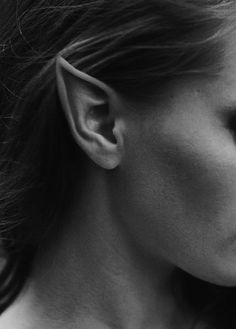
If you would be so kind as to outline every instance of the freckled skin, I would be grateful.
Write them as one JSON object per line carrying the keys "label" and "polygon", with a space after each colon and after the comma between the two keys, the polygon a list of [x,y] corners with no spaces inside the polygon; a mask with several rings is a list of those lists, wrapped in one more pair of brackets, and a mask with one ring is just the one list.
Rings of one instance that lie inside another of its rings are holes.
{"label": "freckled skin", "polygon": [[227,59],[226,68],[218,79],[194,79],[184,80],[170,86],[169,92],[163,101],[156,101],[148,109],[139,104],[134,104],[139,107],[139,112],[145,111],[145,115],[141,121],[140,116],[133,114],[127,124],[128,128],[126,160],[120,170],[122,178],[117,181],[116,188],[120,215],[131,236],[140,246],[154,257],[158,256],[199,278],[221,285],[230,286],[236,285],[236,144],[232,135],[225,125],[222,118],[219,114],[219,109],[224,110],[230,100],[236,102],[236,66],[236,51]]}

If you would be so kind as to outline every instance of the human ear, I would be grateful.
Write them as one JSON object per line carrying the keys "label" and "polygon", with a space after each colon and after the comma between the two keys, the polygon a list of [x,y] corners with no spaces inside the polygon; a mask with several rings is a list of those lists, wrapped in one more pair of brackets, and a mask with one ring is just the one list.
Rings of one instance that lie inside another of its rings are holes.
{"label": "human ear", "polygon": [[114,90],[99,80],[77,69],[70,64],[59,55],[56,60],[56,70],[57,86],[58,92],[62,106],[69,124],[70,129],[74,138],[77,143],[92,160],[98,165],[105,169],[113,169],[119,165],[121,154],[121,139],[117,127],[115,107],[117,99]]}

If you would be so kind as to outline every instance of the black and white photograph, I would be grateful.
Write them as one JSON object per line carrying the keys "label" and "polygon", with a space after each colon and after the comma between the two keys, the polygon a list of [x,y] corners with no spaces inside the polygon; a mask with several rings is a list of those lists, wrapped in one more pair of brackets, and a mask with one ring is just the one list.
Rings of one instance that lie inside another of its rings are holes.
{"label": "black and white photograph", "polygon": [[0,0],[0,329],[236,329],[236,0]]}

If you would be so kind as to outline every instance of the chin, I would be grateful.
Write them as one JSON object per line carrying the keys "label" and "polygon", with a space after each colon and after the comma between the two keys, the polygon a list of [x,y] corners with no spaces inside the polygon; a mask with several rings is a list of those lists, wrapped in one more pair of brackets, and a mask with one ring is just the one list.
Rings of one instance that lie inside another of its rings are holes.
{"label": "chin", "polygon": [[233,262],[228,262],[228,263],[224,261],[220,262],[217,263],[216,266],[212,266],[212,268],[208,268],[207,272],[205,273],[202,272],[198,277],[200,279],[219,286],[230,287],[236,287],[236,261],[232,263]]}
{"label": "chin", "polygon": [[194,257],[192,258],[191,265],[188,262],[188,266],[178,267],[185,272],[198,279],[215,285],[226,287],[236,287],[236,254],[231,253],[225,254],[220,256],[215,254],[213,256],[208,254],[204,259],[196,259],[193,261]]}

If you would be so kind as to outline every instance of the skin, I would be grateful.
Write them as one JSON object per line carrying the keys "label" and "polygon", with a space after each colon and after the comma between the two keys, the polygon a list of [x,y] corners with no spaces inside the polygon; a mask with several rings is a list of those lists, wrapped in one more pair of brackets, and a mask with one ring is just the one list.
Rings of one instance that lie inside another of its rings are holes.
{"label": "skin", "polygon": [[[174,271],[178,267],[199,278],[222,286],[236,286],[236,146],[234,136],[227,126],[228,107],[236,103],[236,48],[231,41],[226,48],[224,67],[219,77],[191,77],[173,82],[163,94],[154,95],[149,103],[129,102],[102,83],[71,68],[58,58],[57,67],[58,86],[62,103],[71,131],[78,145],[88,156],[88,170],[82,187],[76,179],[77,189],[71,202],[71,207],[65,219],[67,224],[50,248],[41,252],[30,280],[18,299],[3,316],[0,328],[71,328],[92,328],[105,329],[109,328],[182,329],[189,328],[196,315],[185,305],[178,305],[171,292],[170,286]],[[101,116],[101,107],[106,109]]]}

